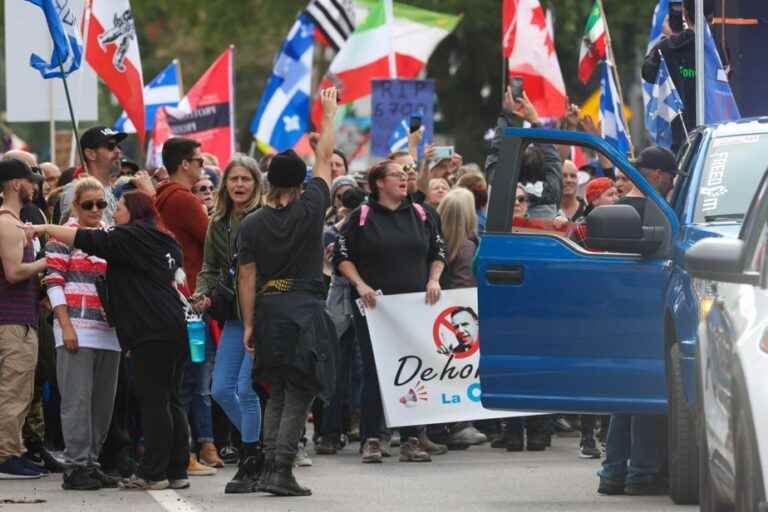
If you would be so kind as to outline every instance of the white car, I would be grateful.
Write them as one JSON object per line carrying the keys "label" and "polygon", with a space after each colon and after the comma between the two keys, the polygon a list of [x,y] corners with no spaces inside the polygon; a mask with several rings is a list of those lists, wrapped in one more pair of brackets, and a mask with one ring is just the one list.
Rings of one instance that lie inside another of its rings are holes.
{"label": "white car", "polygon": [[738,239],[710,238],[699,241],[685,253],[685,266],[694,279],[694,288],[699,296],[698,389],[699,394],[698,439],[700,454],[700,505],[703,512],[735,510],[739,512],[768,512],[766,478],[768,474],[768,253],[768,173],[766,173],[752,202]]}

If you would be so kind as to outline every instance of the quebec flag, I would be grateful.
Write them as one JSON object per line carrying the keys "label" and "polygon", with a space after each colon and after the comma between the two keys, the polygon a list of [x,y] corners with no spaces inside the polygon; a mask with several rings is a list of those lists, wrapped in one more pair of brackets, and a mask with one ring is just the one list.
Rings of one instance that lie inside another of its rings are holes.
{"label": "quebec flag", "polygon": [[672,121],[683,111],[683,103],[670,76],[664,57],[662,55],[656,82],[652,88],[651,98],[646,109],[646,126],[652,138],[656,144],[669,149],[672,145]]}
{"label": "quebec flag", "polygon": [[305,14],[301,14],[291,29],[275,60],[273,71],[252,121],[250,129],[261,148],[266,145],[277,151],[283,151],[292,148],[309,129],[311,76],[315,26]]}
{"label": "quebec flag", "polygon": [[26,0],[42,9],[51,35],[53,49],[50,62],[45,61],[42,57],[34,53],[30,56],[30,66],[38,70],[44,79],[57,78],[63,78],[75,71],[81,66],[83,54],[83,45],[79,29],[80,23],[70,1],[56,2],[49,0]]}
{"label": "quebec flag", "polygon": [[[177,107],[181,97],[181,91],[179,74],[179,61],[175,59],[158,74],[154,79],[144,86],[143,92],[144,96],[145,118],[145,129],[148,131],[153,130],[156,110],[160,107],[164,106]],[[136,133],[136,129],[128,117],[126,112],[124,111],[114,124],[114,129],[126,133]]]}
{"label": "quebec flag", "polygon": [[603,138],[612,145],[619,151],[625,154],[629,153],[630,145],[627,127],[624,117],[623,106],[619,101],[618,88],[613,74],[609,68],[610,64],[604,60],[601,66],[601,83],[600,116],[602,121],[601,125]]}
{"label": "quebec flag", "polygon": [[705,120],[707,124],[739,120],[741,116],[730,86],[727,75],[724,69],[712,35],[707,24],[704,38],[705,42],[704,54],[705,88]]}
{"label": "quebec flag", "polygon": [[[651,29],[649,35],[649,40],[646,51],[646,55],[660,42],[663,36],[663,28],[669,8],[669,0],[660,0],[657,5],[653,13]],[[641,80],[642,84],[643,102],[645,108],[646,118],[646,129],[650,132],[652,128],[648,123],[648,118],[650,107],[651,98],[653,91],[654,84]]]}
{"label": "quebec flag", "polygon": [[408,149],[409,119],[402,119],[400,123],[395,127],[389,139],[389,149],[391,153]]}

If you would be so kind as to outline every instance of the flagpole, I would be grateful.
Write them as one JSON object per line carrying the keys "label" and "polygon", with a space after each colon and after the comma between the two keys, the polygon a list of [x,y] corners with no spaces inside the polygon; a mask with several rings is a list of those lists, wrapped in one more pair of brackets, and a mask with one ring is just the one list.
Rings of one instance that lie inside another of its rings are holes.
{"label": "flagpole", "polygon": [[81,161],[84,167],[86,166],[86,161],[84,152],[80,142],[74,111],[72,105],[70,93],[63,64],[63,60],[59,57],[59,67],[62,74],[62,81],[64,88],[73,131]]}
{"label": "flagpole", "polygon": [[[92,7],[92,0],[87,0],[84,6],[82,22],[83,22],[83,50],[82,59],[87,65],[87,57],[88,41],[90,25],[90,18]],[[77,93],[77,102],[78,110],[81,105],[85,78],[85,70],[83,65],[81,65],[80,72],[78,76]],[[75,166],[75,159],[77,142],[73,140],[70,147],[70,166]],[[76,121],[76,126],[79,127],[79,117]]]}
{"label": "flagpole", "polygon": [[[607,65],[614,78],[617,88],[617,92],[623,120],[623,111],[625,103],[623,96],[623,90],[615,59],[612,48],[612,43],[608,24],[603,5],[602,0],[598,0],[598,4],[600,8],[600,13],[605,27],[606,39],[606,47]],[[634,159],[635,154],[631,134],[628,129],[626,133],[630,148],[630,157]],[[627,127],[625,122],[625,129]]]}
{"label": "flagpole", "polygon": [[393,34],[394,16],[393,11],[393,4],[392,0],[384,0],[385,22],[388,29],[390,46],[389,51],[388,59],[390,78],[392,79],[396,79],[398,75]]}
{"label": "flagpole", "polygon": [[235,45],[231,44],[230,47],[230,82],[229,86],[230,90],[230,120],[231,142],[231,154],[234,154],[235,150],[235,76]]}

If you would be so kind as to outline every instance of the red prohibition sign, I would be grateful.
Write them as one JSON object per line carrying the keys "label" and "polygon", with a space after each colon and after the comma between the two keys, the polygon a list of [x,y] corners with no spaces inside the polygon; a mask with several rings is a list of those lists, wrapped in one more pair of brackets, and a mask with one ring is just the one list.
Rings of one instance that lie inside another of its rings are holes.
{"label": "red prohibition sign", "polygon": [[[479,332],[477,316],[471,308],[455,307],[450,307],[441,312],[437,317],[433,325],[433,342],[439,351],[449,350],[448,354],[453,355],[455,359],[463,359],[473,356],[479,348]],[[455,339],[449,340],[446,347],[441,334],[441,327]]]}

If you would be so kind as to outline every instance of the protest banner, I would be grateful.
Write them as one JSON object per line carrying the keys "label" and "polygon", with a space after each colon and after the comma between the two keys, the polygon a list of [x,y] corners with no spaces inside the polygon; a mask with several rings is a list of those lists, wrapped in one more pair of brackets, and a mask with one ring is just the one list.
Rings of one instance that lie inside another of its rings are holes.
{"label": "protest banner", "polygon": [[407,151],[407,139],[412,116],[419,116],[425,129],[419,153],[422,156],[424,143],[431,140],[433,135],[434,91],[434,82],[430,80],[373,80],[372,85],[371,155],[385,157],[396,151]]}
{"label": "protest banner", "polygon": [[484,409],[481,403],[479,371],[480,347],[477,296],[475,287],[444,291],[439,302],[432,306],[425,304],[425,293],[416,293],[376,297],[376,308],[365,311],[373,348],[386,421],[389,428],[406,426],[525,416],[533,413]]}

